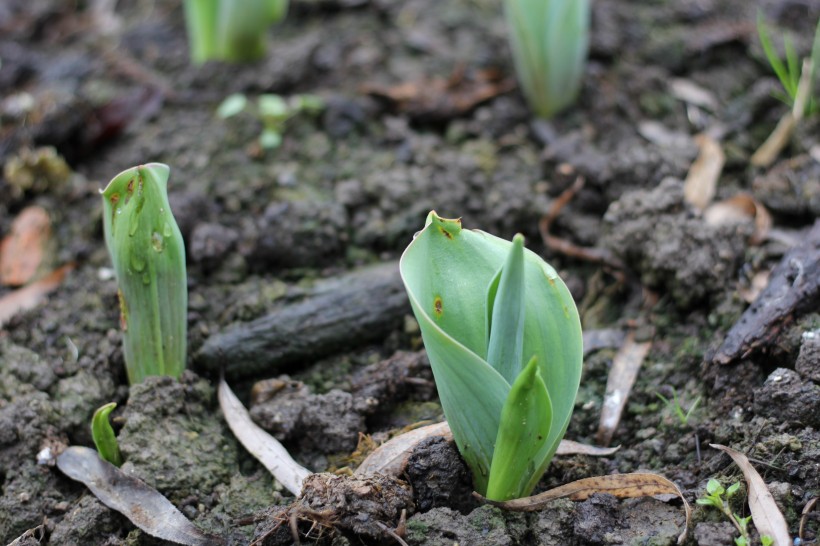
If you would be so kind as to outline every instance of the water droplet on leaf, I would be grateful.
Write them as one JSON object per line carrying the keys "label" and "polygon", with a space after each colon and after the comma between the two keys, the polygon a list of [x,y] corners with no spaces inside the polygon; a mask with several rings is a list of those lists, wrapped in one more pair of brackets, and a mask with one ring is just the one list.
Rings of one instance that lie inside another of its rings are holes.
{"label": "water droplet on leaf", "polygon": [[165,242],[163,237],[156,231],[152,233],[151,239],[152,245],[155,251],[160,252],[164,251]]}

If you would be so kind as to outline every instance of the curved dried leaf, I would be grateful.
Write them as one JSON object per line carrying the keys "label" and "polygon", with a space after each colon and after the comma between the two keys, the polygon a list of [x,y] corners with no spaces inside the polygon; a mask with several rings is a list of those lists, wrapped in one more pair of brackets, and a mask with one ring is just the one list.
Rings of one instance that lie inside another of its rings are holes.
{"label": "curved dried leaf", "polygon": [[254,456],[285,488],[296,496],[301,494],[303,480],[312,473],[294,460],[280,442],[257,425],[252,421],[248,412],[230,388],[225,380],[221,378],[218,389],[218,399],[225,419],[234,435],[250,454]]}
{"label": "curved dried leaf", "polygon": [[[440,436],[449,441],[454,440],[448,422],[441,422],[415,429],[395,437],[381,445],[368,456],[355,471],[355,475],[365,475],[379,473],[395,477],[399,477],[404,473],[407,462],[412,452],[419,443],[427,438]],[[608,456],[619,450],[620,446],[610,448],[586,445],[574,441],[563,439],[556,450],[556,455],[565,456],[578,454],[592,456]]]}
{"label": "curved dried leaf", "polygon": [[820,497],[814,497],[806,504],[801,514],[801,518],[799,528],[799,538],[804,541],[804,531],[806,520],[808,519],[808,515],[815,507]]}
{"label": "curved dried leaf", "polygon": [[768,488],[760,475],[754,468],[744,454],[731,448],[717,444],[709,444],[714,448],[723,451],[730,456],[741,470],[746,480],[748,489],[748,502],[755,527],[761,536],[767,535],[773,539],[775,546],[790,546],[792,542],[785,519]]}
{"label": "curved dried leaf", "polygon": [[684,197],[687,202],[700,210],[705,209],[713,199],[716,191],[716,187],[725,162],[725,155],[719,143],[713,138],[706,134],[699,134],[694,139],[699,148],[699,155],[690,167],[684,185]]}
{"label": "curved dried leaf", "polygon": [[606,391],[596,439],[599,444],[608,445],[618,425],[625,405],[643,362],[651,346],[651,342],[636,342],[634,338],[634,332],[630,332],[615,357],[608,377]]}
{"label": "curved dried leaf", "polygon": [[124,473],[116,467],[100,458],[95,450],[79,446],[73,446],[66,449],[57,459],[57,466],[68,478],[84,483],[102,503],[126,516],[134,525],[152,536],[187,546],[207,546],[224,544],[223,540],[217,537],[206,535],[183,515],[171,502],[160,493],[137,478]]}
{"label": "curved dried leaf", "polygon": [[70,264],[62,266],[45,277],[26,286],[9,293],[0,298],[0,328],[12,317],[19,312],[26,311],[39,305],[46,295],[58,287],[62,282],[66,274],[74,268],[74,264]]}
{"label": "curved dried leaf", "polygon": [[679,488],[671,481],[660,475],[648,473],[630,473],[624,474],[591,477],[579,480],[560,486],[530,497],[501,502],[488,500],[475,493],[476,497],[483,501],[506,510],[531,512],[543,509],[549,502],[561,498],[568,498],[574,501],[586,500],[595,493],[604,493],[612,495],[618,498],[631,498],[660,495],[675,495],[683,501],[685,513],[685,527],[678,539],[678,544],[682,544],[686,537],[691,517],[691,508]]}

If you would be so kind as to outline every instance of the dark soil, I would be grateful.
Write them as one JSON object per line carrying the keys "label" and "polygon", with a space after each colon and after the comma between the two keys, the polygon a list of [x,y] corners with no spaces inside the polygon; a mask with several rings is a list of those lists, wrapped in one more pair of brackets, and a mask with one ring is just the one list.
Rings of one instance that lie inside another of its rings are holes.
{"label": "dark soil", "polygon": [[[91,445],[89,425],[94,409],[113,400],[120,405],[113,415],[127,470],[159,490],[198,526],[232,544],[292,544],[294,528],[304,544],[396,544],[386,527],[412,545],[532,545],[675,544],[684,517],[680,505],[649,498],[623,501],[599,494],[584,502],[556,501],[541,513],[509,513],[471,500],[468,472],[449,443],[432,439],[415,452],[402,480],[342,479],[368,448],[410,425],[443,418],[418,330],[402,292],[395,261],[431,210],[508,239],[518,232],[561,273],[576,299],[585,329],[635,330],[638,340],[653,342],[612,441],[622,449],[605,459],[580,455],[555,458],[539,489],[598,474],[644,470],[662,474],[678,484],[690,502],[703,495],[708,478],[742,482],[738,468],[707,444],[721,443],[747,453],[769,485],[796,537],[801,509],[820,492],[820,320],[817,291],[810,293],[765,339],[725,365],[713,362],[713,355],[748,305],[745,297],[757,273],[770,271],[820,216],[820,146],[817,116],[803,122],[779,161],[769,169],[751,167],[749,159],[787,109],[770,95],[778,87],[755,34],[758,9],[777,31],[789,30],[800,53],[808,51],[820,9],[815,0],[596,0],[593,5],[592,45],[583,87],[577,105],[550,122],[533,121],[519,92],[502,87],[514,76],[500,3],[492,0],[295,0],[286,21],[270,31],[268,57],[250,65],[189,66],[181,6],[175,0],[86,2],[4,0],[0,10],[0,237],[24,207],[38,204],[50,214],[54,239],[46,267],[76,266],[42,304],[14,317],[0,329],[0,544],[38,528],[17,544],[160,545],[51,466],[38,464],[38,452],[70,444]],[[124,168],[153,161],[171,165],[170,200],[186,242],[189,280],[189,369],[180,381],[157,377],[129,388],[124,371],[115,284],[102,237],[100,188]],[[751,242],[752,220],[712,226],[683,199],[683,181],[698,151],[694,134],[718,134],[726,159],[716,199],[748,192],[772,213],[774,226],[765,242]],[[316,473],[308,495],[295,501],[236,441],[221,416],[214,392],[220,366],[257,421],[286,443],[295,458]],[[293,118],[278,150],[262,151],[256,141],[262,125],[250,113],[218,120],[214,108],[233,93],[319,94],[327,104],[322,116]],[[594,444],[614,348],[590,352],[567,438]],[[499,93],[476,104],[445,100],[391,101],[389,86],[406,83],[433,94],[449,79],[467,97],[494,72]],[[544,246],[538,222],[579,174],[586,183],[558,216],[551,233],[608,259],[587,261]],[[733,529],[713,511],[697,505],[687,544],[732,544]],[[712,93],[712,107],[686,103],[672,92],[678,78]],[[686,408],[701,401],[686,423],[656,396],[675,393]],[[816,519],[803,538],[817,541]],[[784,286],[798,286],[799,271]]]}

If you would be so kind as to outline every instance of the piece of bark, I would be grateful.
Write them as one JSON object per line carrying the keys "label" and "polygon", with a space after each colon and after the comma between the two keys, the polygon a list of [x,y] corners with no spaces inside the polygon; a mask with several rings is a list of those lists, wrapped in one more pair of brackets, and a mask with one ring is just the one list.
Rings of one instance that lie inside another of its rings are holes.
{"label": "piece of bark", "polygon": [[261,373],[270,374],[299,363],[308,363],[341,351],[349,350],[381,339],[392,331],[401,327],[404,316],[410,313],[410,306],[400,277],[397,262],[392,262],[359,270],[317,283],[302,300],[276,309],[264,316],[252,321],[236,325],[209,338],[198,353],[196,360],[202,367],[213,370],[223,365],[228,378],[246,377]]}
{"label": "piece of bark", "polygon": [[758,297],[729,331],[720,348],[716,351],[711,360],[721,364],[728,364],[738,359],[747,357],[756,351],[764,349],[774,342],[782,330],[803,314],[817,309],[820,304],[820,220],[818,220],[801,243],[789,250],[772,272],[767,286]]}

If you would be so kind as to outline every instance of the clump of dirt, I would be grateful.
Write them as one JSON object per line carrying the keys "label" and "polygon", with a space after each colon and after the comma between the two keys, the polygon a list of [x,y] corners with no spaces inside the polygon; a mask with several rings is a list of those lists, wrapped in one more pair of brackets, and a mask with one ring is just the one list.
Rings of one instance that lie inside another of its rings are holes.
{"label": "clump of dirt", "polygon": [[753,228],[751,222],[713,226],[694,214],[684,201],[683,184],[676,179],[665,179],[658,187],[651,190],[637,190],[628,192],[611,204],[604,217],[604,224],[607,231],[601,242],[637,273],[643,285],[670,295],[679,307],[687,309],[724,290],[734,278]]}

